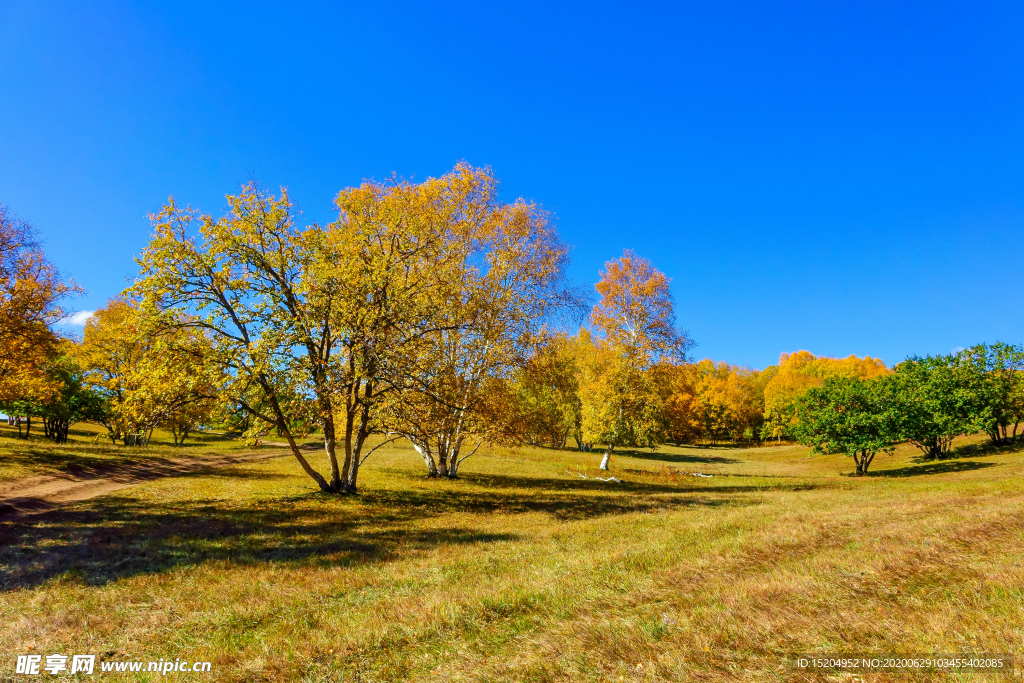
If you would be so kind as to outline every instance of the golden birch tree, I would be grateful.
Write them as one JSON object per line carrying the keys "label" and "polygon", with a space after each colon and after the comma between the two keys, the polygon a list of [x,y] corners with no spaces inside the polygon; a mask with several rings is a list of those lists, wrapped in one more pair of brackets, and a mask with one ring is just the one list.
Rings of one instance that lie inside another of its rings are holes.
{"label": "golden birch tree", "polygon": [[601,298],[591,313],[591,322],[599,333],[581,388],[584,418],[584,431],[591,440],[607,444],[600,469],[608,469],[611,455],[616,445],[651,446],[663,439],[660,398],[651,370],[659,362],[684,361],[692,342],[683,330],[677,327],[673,300],[669,287],[669,279],[648,262],[628,249],[621,258],[606,263],[596,288]]}
{"label": "golden birch tree", "polygon": [[458,167],[457,171],[473,174],[478,190],[468,197],[459,214],[474,218],[459,229],[463,242],[462,259],[448,280],[447,303],[436,329],[423,337],[419,352],[409,357],[416,362],[411,369],[409,390],[389,413],[393,418],[389,429],[408,438],[424,459],[429,475],[456,477],[460,463],[472,455],[484,442],[512,437],[504,406],[509,400],[504,381],[523,363],[551,312],[572,310],[576,299],[563,280],[568,250],[561,244],[546,214],[534,205],[521,200],[506,205],[497,198],[497,184],[490,170]]}

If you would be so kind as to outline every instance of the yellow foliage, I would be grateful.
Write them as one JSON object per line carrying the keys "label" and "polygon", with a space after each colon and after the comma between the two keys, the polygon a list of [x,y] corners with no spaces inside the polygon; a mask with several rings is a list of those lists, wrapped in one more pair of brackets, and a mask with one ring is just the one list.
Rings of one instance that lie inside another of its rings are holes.
{"label": "yellow foliage", "polygon": [[209,344],[204,335],[192,328],[155,329],[132,303],[115,299],[94,314],[85,326],[82,343],[75,348],[74,355],[86,372],[86,381],[107,399],[107,407],[103,421],[112,440],[123,439],[126,444],[144,445],[155,427],[163,425],[177,433],[190,431],[209,418],[214,407],[217,390],[216,371],[203,363]]}
{"label": "yellow foliage", "polygon": [[58,388],[47,378],[46,363],[58,353],[58,339],[50,327],[65,314],[59,303],[62,298],[79,291],[73,282],[62,279],[55,267],[46,258],[31,226],[11,216],[4,206],[0,204],[0,402],[19,400],[48,400]]}
{"label": "yellow foliage", "polygon": [[763,432],[764,438],[791,438],[793,429],[798,421],[796,406],[798,399],[811,388],[822,386],[824,379],[837,376],[862,379],[868,379],[886,374],[890,371],[883,361],[867,356],[862,358],[852,355],[846,358],[818,357],[805,350],[801,350],[794,353],[781,353],[775,376],[764,387],[764,406],[765,426]]}
{"label": "yellow foliage", "polygon": [[676,327],[674,304],[669,287],[669,278],[653,267],[648,260],[640,257],[630,250],[626,250],[621,258],[607,262],[596,288],[601,297],[591,315],[592,322],[604,335],[608,342],[630,357],[630,362],[646,370],[652,362],[660,359],[682,360],[692,343],[685,333]]}
{"label": "yellow foliage", "polygon": [[664,364],[656,368],[659,388],[663,398],[663,409],[667,439],[676,443],[697,441],[748,440],[755,438],[760,427],[764,405],[764,384],[767,380],[765,373],[705,359],[697,363],[681,365]]}

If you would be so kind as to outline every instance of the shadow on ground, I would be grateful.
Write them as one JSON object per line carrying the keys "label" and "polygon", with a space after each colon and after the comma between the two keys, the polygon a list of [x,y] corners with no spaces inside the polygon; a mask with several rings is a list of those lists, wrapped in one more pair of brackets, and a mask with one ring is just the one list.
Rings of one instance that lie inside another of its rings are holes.
{"label": "shadow on ground", "polygon": [[[199,462],[206,458],[230,457],[243,454],[239,452],[224,451],[219,453],[186,446],[173,448],[163,447],[159,451],[141,448],[98,446],[85,446],[81,444],[69,444],[65,446],[55,446],[50,442],[33,440],[19,443],[4,455],[5,464],[22,465],[33,476],[45,475],[60,478],[85,479],[99,477],[113,477],[124,476],[131,480],[143,480],[176,474],[173,470],[181,465],[170,460],[176,458]],[[277,450],[267,448],[267,452]]]}
{"label": "shadow on ground", "polygon": [[[451,544],[490,543],[518,540],[518,534],[488,532],[471,528],[471,520],[451,525],[452,514],[521,513],[542,511],[560,520],[586,519],[605,515],[711,506],[756,505],[758,497],[738,495],[765,491],[763,486],[689,487],[642,483],[611,484],[587,480],[539,479],[475,475],[461,482],[425,482],[407,488],[367,490],[355,498],[316,493],[237,506],[226,500],[186,501],[158,504],[125,496],[108,496],[50,512],[0,523],[0,588],[33,587],[59,577],[92,585],[102,584],[128,577],[214,562],[242,564],[272,563],[299,566],[330,566],[389,561],[407,553]],[[448,527],[424,528],[414,522],[447,514]]]}
{"label": "shadow on ground", "polygon": [[877,470],[868,474],[872,477],[882,477],[899,478],[934,474],[951,473],[972,471],[995,466],[995,463],[958,460],[945,460],[943,461],[886,470]]}
{"label": "shadow on ground", "polygon": [[[733,464],[743,462],[739,459],[699,453],[688,453],[668,452],[659,450],[623,449],[616,449],[612,455],[612,462],[618,456],[625,456],[642,460],[666,462],[671,463]],[[700,447],[686,446],[696,450]],[[597,456],[601,454],[595,449]]]}
{"label": "shadow on ground", "polygon": [[950,457],[958,458],[969,457],[978,457],[1017,452],[1024,450],[1024,435],[1019,435],[1017,439],[1002,444],[998,444],[988,441],[963,445],[954,449]]}

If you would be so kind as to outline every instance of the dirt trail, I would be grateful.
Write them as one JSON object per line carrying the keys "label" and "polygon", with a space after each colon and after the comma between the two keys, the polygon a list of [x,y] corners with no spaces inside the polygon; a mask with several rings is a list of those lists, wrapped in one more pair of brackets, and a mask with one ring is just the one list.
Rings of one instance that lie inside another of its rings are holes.
{"label": "dirt trail", "polygon": [[53,510],[61,505],[103,495],[147,481],[242,463],[287,456],[290,452],[276,449],[272,451],[188,458],[151,458],[130,463],[93,468],[83,471],[27,477],[0,483],[0,522],[31,514]]}

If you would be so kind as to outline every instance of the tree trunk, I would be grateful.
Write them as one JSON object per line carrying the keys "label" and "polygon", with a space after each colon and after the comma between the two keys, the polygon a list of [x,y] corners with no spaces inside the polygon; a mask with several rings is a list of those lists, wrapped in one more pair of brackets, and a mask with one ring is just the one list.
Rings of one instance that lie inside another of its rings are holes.
{"label": "tree trunk", "polygon": [[[358,492],[357,483],[358,472],[361,464],[361,455],[363,447],[369,435],[369,427],[370,423],[369,416],[370,406],[364,402],[360,404],[359,415],[359,424],[355,434],[355,441],[351,450],[352,454],[351,462],[348,469],[348,475],[344,482],[341,490],[346,493],[354,494]],[[366,394],[371,394],[372,386],[367,382]]]}
{"label": "tree trunk", "polygon": [[414,441],[412,441],[414,449],[422,456],[428,470],[428,476],[435,479],[438,475],[438,469],[432,453],[430,451],[429,444],[424,444],[422,445]]}
{"label": "tree trunk", "polygon": [[340,487],[341,481],[341,476],[336,451],[336,435],[333,415],[327,415],[324,419],[323,429],[324,437],[324,447],[329,459],[331,470],[331,486],[336,490]]}
{"label": "tree trunk", "polygon": [[614,443],[609,442],[600,465],[600,470],[609,470],[610,459],[612,452],[614,448]]}
{"label": "tree trunk", "polygon": [[264,389],[270,402],[272,411],[278,427],[283,431],[292,453],[306,474],[312,478],[324,492],[333,492],[335,491],[322,475],[312,468],[299,449],[288,427],[282,410],[276,396],[268,390],[265,384]]}
{"label": "tree trunk", "polygon": [[875,454],[864,451],[862,454],[862,475],[867,475],[869,466],[873,460]]}
{"label": "tree trunk", "polygon": [[461,451],[461,447],[463,444],[463,437],[459,436],[449,450],[449,456],[447,477],[452,479],[457,478],[458,469],[460,464],[459,458]]}

